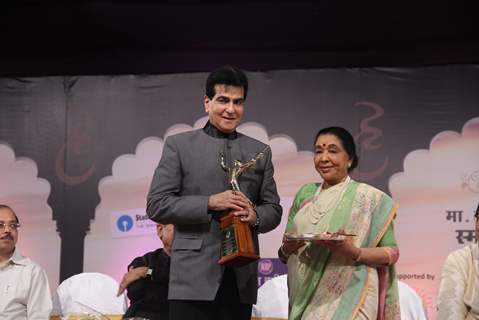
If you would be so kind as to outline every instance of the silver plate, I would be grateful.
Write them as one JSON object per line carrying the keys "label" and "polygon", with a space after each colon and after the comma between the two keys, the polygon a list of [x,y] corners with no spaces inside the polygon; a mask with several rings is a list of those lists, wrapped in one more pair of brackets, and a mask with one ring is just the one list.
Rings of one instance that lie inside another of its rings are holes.
{"label": "silver plate", "polygon": [[307,233],[309,234],[285,234],[285,238],[288,240],[301,241],[326,241],[324,240],[331,241],[342,241],[346,240],[347,236],[355,236],[351,234],[346,235],[338,234],[313,234]]}

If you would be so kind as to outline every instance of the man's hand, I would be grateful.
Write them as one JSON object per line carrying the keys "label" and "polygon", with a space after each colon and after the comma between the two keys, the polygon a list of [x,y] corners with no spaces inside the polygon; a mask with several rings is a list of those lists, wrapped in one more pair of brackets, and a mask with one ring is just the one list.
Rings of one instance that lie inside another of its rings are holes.
{"label": "man's hand", "polygon": [[130,268],[128,272],[124,275],[122,280],[120,283],[118,291],[117,296],[120,296],[125,290],[129,284],[141,278],[145,278],[147,274],[148,268],[149,267],[139,267],[135,268]]}
{"label": "man's hand", "polygon": [[216,211],[223,211],[229,209],[235,211],[241,211],[245,209],[249,206],[251,206],[248,199],[242,192],[238,191],[227,190],[221,193],[211,195],[208,199],[208,209]]}
{"label": "man's hand", "polygon": [[257,220],[257,214],[251,203],[248,202],[248,203],[247,207],[243,209],[238,211],[234,211],[233,214],[238,217],[240,217],[240,220],[251,225],[255,224]]}

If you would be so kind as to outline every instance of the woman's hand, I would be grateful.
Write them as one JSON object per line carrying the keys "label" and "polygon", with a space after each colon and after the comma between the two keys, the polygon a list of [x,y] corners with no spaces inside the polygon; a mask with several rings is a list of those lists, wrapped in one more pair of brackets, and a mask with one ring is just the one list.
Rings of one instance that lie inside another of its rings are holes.
{"label": "woman's hand", "polygon": [[296,253],[298,249],[305,245],[305,241],[301,240],[294,240],[284,237],[283,240],[281,251],[287,256],[292,255],[290,254]]}
{"label": "woman's hand", "polygon": [[314,244],[327,247],[330,251],[344,256],[354,261],[359,257],[360,253],[360,249],[356,247],[353,243],[352,237],[346,237],[346,239],[341,241],[329,240],[322,240],[314,241]]}

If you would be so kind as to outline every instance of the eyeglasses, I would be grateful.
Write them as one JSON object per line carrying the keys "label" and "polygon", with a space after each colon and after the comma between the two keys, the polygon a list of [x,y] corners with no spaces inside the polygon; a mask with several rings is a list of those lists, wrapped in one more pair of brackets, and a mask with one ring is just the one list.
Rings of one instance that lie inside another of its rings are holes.
{"label": "eyeglasses", "polygon": [[21,226],[20,223],[10,223],[0,222],[0,231],[5,231],[7,227],[11,230],[16,231]]}

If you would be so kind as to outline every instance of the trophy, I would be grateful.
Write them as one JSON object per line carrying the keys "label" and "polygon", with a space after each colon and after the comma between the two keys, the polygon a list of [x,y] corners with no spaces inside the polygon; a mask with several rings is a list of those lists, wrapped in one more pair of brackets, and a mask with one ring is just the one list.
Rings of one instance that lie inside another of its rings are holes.
{"label": "trophy", "polygon": [[[259,259],[255,249],[250,225],[246,222],[241,221],[239,217],[234,216],[232,211],[220,218],[221,240],[221,257],[218,263],[224,265],[242,266],[252,261]],[[228,179],[230,186],[233,191],[240,191],[238,181],[239,176],[246,170],[254,165],[264,154],[268,147],[267,147],[255,157],[248,162],[244,163],[238,160],[234,160],[232,168],[226,166],[223,153],[220,154],[221,160],[221,166],[228,174]]]}

